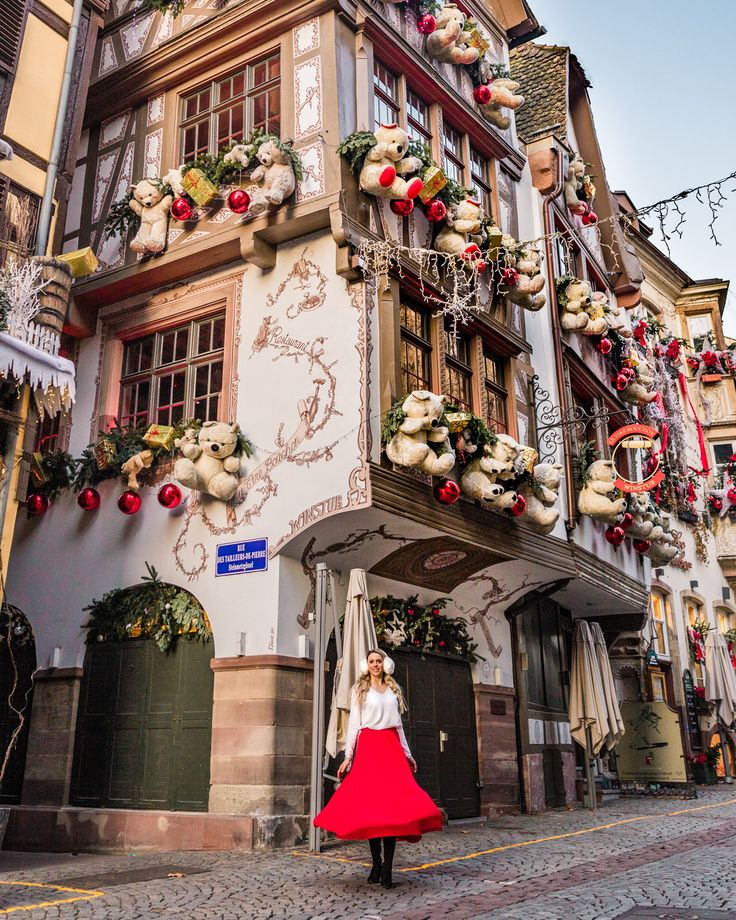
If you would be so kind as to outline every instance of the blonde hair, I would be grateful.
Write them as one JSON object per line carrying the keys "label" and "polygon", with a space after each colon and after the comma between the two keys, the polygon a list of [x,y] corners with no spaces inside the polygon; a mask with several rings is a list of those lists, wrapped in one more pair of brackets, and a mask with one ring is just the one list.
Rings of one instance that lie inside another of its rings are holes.
{"label": "blonde hair", "polygon": [[[400,713],[406,712],[407,708],[403,692],[398,684],[391,675],[386,674],[384,670],[381,675],[382,681],[395,695],[398,701]],[[371,675],[370,672],[360,675],[354,686],[357,698],[358,705],[362,710],[366,696],[371,684]],[[386,653],[379,649],[370,649],[366,655],[366,660],[373,654],[377,654],[381,656],[382,660],[387,657]]]}

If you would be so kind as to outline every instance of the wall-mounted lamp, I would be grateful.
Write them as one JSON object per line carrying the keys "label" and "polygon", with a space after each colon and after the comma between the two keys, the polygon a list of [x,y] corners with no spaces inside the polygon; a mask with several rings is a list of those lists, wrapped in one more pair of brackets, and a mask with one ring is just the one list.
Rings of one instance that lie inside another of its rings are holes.
{"label": "wall-mounted lamp", "polygon": [[691,580],[690,582],[690,586],[691,590],[695,590],[699,588],[699,584],[698,580]]}
{"label": "wall-mounted lamp", "polygon": [[664,568],[657,568],[656,567],[655,572],[656,577],[661,578],[664,576],[665,572],[664,573]]}

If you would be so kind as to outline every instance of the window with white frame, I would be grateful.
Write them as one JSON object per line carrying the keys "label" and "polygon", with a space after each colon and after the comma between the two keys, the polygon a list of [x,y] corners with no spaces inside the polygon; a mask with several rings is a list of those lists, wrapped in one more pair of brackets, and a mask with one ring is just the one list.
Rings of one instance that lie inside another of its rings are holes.
{"label": "window with white frame", "polygon": [[729,441],[711,442],[711,446],[714,464],[714,473],[718,483],[726,483],[725,477],[730,457],[736,453],[736,443]]}
{"label": "window with white frame", "polygon": [[669,600],[667,596],[658,591],[651,591],[650,603],[652,646],[659,658],[670,658],[668,631],[668,624],[670,619]]}
{"label": "window with white frame", "polygon": [[688,316],[687,320],[690,342],[695,351],[702,351],[707,345],[707,338],[709,334],[713,332],[712,318],[710,313],[705,313]]}

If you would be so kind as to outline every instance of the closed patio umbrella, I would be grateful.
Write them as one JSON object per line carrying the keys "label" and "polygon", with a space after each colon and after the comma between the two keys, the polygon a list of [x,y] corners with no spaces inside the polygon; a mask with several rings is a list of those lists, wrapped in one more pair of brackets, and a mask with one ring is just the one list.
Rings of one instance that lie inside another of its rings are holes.
{"label": "closed patio umbrella", "polygon": [[600,624],[594,621],[590,626],[594,641],[608,715],[608,731],[603,743],[610,751],[614,748],[625,733],[625,728],[616,694],[615,683],[605,640]]}
{"label": "closed patio umbrella", "polygon": [[586,750],[586,776],[590,808],[596,809],[596,799],[593,781],[592,759],[600,750],[609,732],[608,712],[599,663],[591,630],[589,624],[583,620],[577,620],[573,637],[572,665],[570,679],[570,693],[569,714],[572,738]]}
{"label": "closed patio umbrella", "polygon": [[334,758],[345,746],[352,688],[359,675],[358,670],[360,660],[365,657],[370,649],[377,647],[378,642],[368,596],[367,583],[365,569],[351,569],[343,629],[343,656],[337,663],[332,702],[326,740],[326,751]]}
{"label": "closed patio umbrella", "polygon": [[706,687],[708,699],[716,704],[719,721],[725,728],[732,728],[736,719],[736,671],[731,662],[725,639],[719,631],[713,629],[706,638]]}

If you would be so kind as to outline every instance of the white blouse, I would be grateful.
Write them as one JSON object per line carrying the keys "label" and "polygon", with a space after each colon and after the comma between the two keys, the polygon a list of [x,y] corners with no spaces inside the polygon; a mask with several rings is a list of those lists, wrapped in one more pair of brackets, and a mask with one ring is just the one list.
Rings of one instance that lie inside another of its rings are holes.
{"label": "white blouse", "polygon": [[361,729],[365,728],[377,730],[389,728],[396,728],[404,752],[407,758],[412,756],[406,739],[401,719],[398,699],[393,691],[389,687],[382,693],[370,687],[365,697],[362,710],[357,701],[357,692],[353,689],[346,742],[345,755],[348,760],[352,758],[356,742]]}

